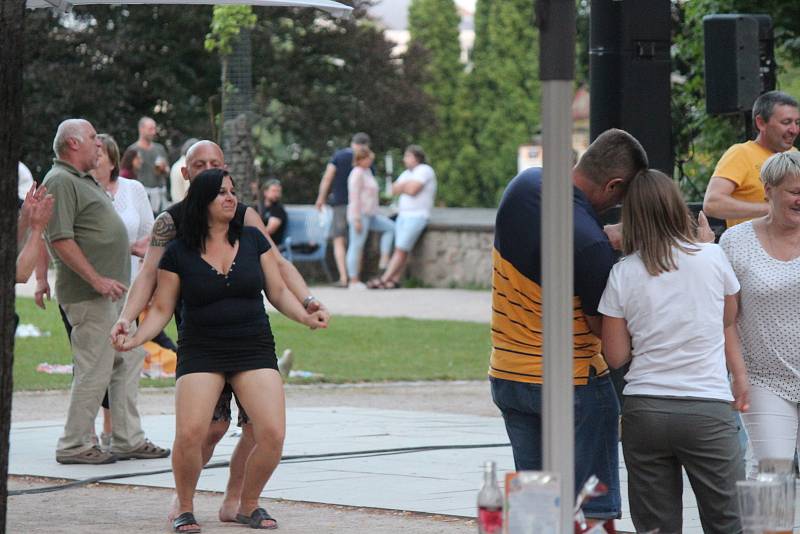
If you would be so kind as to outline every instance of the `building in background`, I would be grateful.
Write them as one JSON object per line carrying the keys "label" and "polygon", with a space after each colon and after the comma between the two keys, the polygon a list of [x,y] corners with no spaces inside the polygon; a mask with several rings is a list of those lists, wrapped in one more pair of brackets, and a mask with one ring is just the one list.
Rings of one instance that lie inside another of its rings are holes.
{"label": "building in background", "polygon": [[[406,51],[410,37],[408,29],[408,9],[412,0],[381,0],[369,9],[370,15],[384,25],[386,38],[395,43],[394,55],[399,56]],[[459,39],[461,46],[461,63],[468,64],[475,39],[474,21],[475,0],[454,0],[461,18]]]}

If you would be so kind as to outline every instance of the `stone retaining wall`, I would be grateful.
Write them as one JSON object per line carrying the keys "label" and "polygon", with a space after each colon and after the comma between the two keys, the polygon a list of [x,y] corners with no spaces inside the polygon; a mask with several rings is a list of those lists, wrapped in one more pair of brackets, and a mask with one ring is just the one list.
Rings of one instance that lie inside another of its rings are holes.
{"label": "stone retaining wall", "polygon": [[[425,286],[447,288],[452,287],[489,288],[491,284],[491,261],[495,214],[497,210],[476,208],[434,208],[429,224],[412,252],[406,275]],[[379,257],[378,234],[371,233],[366,245],[361,279],[365,281],[378,274],[377,266]],[[297,264],[298,270],[308,279],[314,281],[325,281],[325,274],[318,264]],[[329,244],[327,264],[332,275],[336,277],[337,273],[333,256],[332,244]]]}

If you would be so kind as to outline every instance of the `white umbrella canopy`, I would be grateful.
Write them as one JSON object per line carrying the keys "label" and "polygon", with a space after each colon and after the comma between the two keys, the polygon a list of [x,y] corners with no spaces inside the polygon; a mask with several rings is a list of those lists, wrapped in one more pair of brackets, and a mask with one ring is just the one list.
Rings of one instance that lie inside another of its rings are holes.
{"label": "white umbrella canopy", "polygon": [[109,5],[118,4],[139,5],[167,4],[178,5],[230,5],[234,4],[273,7],[307,7],[316,8],[327,12],[336,17],[348,17],[353,8],[331,0],[26,0],[26,7],[31,9],[38,8],[53,8],[67,12],[72,6],[104,4]]}

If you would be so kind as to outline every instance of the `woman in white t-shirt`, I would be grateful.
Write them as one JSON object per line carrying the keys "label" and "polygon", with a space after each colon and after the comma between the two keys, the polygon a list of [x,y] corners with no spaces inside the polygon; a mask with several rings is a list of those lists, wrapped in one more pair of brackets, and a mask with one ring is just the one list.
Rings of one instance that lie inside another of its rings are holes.
{"label": "woman in white t-shirt", "polygon": [[[120,160],[119,148],[114,139],[108,134],[100,134],[96,137],[101,143],[100,156],[97,166],[91,171],[98,183],[110,194],[115,209],[126,227],[131,255],[131,282],[134,279],[147,249],[154,220],[150,203],[146,191],[140,182],[119,176]],[[103,412],[103,429],[99,444],[105,449],[110,449],[112,423],[107,392],[102,402]],[[144,349],[138,349],[140,353]]]}
{"label": "woman in white t-shirt", "polygon": [[765,161],[760,173],[770,210],[767,216],[739,224],[727,230],[719,241],[741,283],[739,314],[737,321],[744,359],[751,384],[751,413],[742,415],[755,460],[771,458],[792,460],[800,442],[798,431],[800,414],[800,152],[785,152],[773,155]]}
{"label": "woman in white t-shirt", "polygon": [[[747,407],[748,383],[735,332],[726,339],[726,330],[733,327],[739,283],[722,249],[715,244],[696,242],[691,217],[675,183],[664,174],[649,169],[632,179],[622,209],[624,257],[612,270],[599,306],[603,319],[603,353],[612,368],[632,361],[626,379],[622,420],[622,446],[628,474],[628,496],[635,530],[642,532],[657,529],[664,533],[682,532],[682,467],[686,470],[697,500],[704,532],[724,534],[741,531],[737,510],[735,481],[745,477],[734,408],[744,411]],[[728,378],[729,370],[733,375],[733,395]]]}
{"label": "woman in white t-shirt", "polygon": [[98,138],[101,142],[100,158],[97,167],[91,172],[96,179],[112,197],[114,207],[125,225],[127,231],[131,254],[131,282],[135,277],[147,248],[154,219],[146,191],[140,182],[119,176],[119,150],[114,139],[109,134],[99,134]]}
{"label": "woman in white t-shirt", "polygon": [[379,266],[384,267],[388,262],[394,235],[394,223],[387,217],[378,213],[379,201],[379,188],[371,170],[371,166],[374,160],[374,154],[367,146],[359,146],[354,149],[353,167],[348,178],[348,194],[347,217],[349,228],[348,248],[346,254],[346,263],[349,279],[349,289],[366,289],[366,285],[360,281],[360,275],[363,250],[370,230],[381,233]]}

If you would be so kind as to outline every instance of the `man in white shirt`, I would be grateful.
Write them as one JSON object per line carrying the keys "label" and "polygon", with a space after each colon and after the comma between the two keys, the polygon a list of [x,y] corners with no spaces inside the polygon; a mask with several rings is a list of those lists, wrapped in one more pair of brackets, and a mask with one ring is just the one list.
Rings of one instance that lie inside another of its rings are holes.
{"label": "man in white shirt", "polygon": [[419,145],[410,145],[405,150],[403,160],[406,169],[392,185],[392,194],[400,195],[398,203],[398,215],[395,226],[395,248],[386,270],[380,278],[373,279],[367,286],[373,289],[393,289],[398,287],[401,275],[407,263],[409,254],[421,234],[427,225],[434,202],[437,188],[436,175],[431,166],[426,163],[426,155]]}
{"label": "man in white shirt", "polygon": [[20,200],[24,199],[34,182],[33,177],[31,172],[25,164],[21,162],[18,162],[18,197]]}
{"label": "man in white shirt", "polygon": [[172,203],[177,203],[184,199],[189,187],[189,181],[184,178],[181,169],[186,166],[186,153],[190,147],[199,141],[197,138],[190,138],[182,145],[181,152],[181,156],[172,166],[170,172],[170,195]]}

